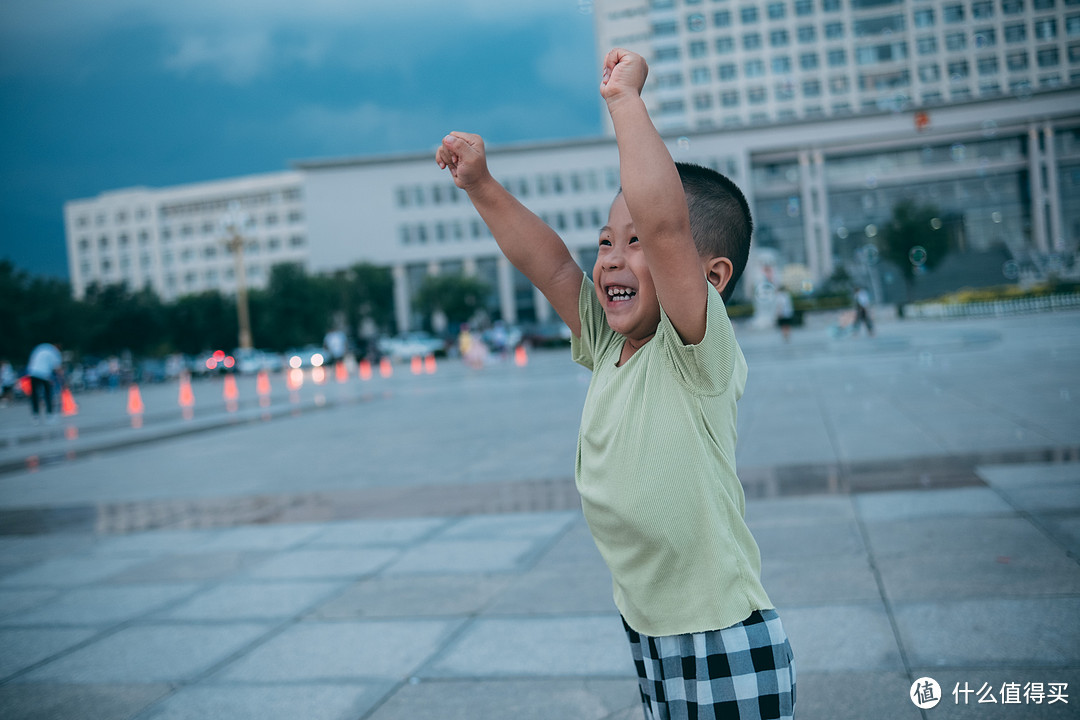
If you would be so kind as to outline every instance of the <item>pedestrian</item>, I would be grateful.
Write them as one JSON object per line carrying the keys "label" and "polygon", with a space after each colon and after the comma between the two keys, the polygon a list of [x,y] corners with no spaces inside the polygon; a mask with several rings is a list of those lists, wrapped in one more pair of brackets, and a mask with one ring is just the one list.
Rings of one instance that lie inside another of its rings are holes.
{"label": "pedestrian", "polygon": [[481,137],[456,131],[445,137],[435,157],[466,193],[511,262],[543,292],[572,332],[572,357],[593,372],[579,430],[576,477],[586,519],[613,577],[614,594],[635,663],[645,718],[792,718],[795,698],[795,666],[783,625],[760,581],[760,552],[744,520],[745,496],[735,471],[736,403],[743,390],[747,368],[725,308],[746,263],[752,227],[749,208],[740,190],[729,179],[707,168],[674,162],[649,117],[640,95],[648,71],[645,61],[634,53],[614,48],[605,58],[601,90],[615,130],[622,184],[599,236],[598,256],[589,279],[557,234],[513,197],[488,171]]}
{"label": "pedestrian", "polygon": [[40,424],[40,410],[43,399],[48,422],[55,422],[55,418],[53,402],[53,385],[54,379],[59,378],[62,382],[62,357],[59,348],[55,345],[48,343],[41,343],[32,350],[27,365],[26,372],[30,379],[32,418],[34,424]]}
{"label": "pedestrian", "polygon": [[776,295],[776,303],[777,325],[780,329],[785,342],[790,342],[791,328],[795,320],[795,314],[793,301],[790,292],[784,288],[780,288]]}
{"label": "pedestrian", "polygon": [[871,300],[868,291],[862,287],[857,287],[854,294],[855,312],[855,318],[852,328],[852,333],[858,333],[860,324],[865,325],[868,335],[874,337],[874,331],[871,313]]}
{"label": "pedestrian", "polygon": [[17,381],[17,377],[11,364],[6,357],[0,361],[0,406],[7,406],[14,398],[14,388]]}

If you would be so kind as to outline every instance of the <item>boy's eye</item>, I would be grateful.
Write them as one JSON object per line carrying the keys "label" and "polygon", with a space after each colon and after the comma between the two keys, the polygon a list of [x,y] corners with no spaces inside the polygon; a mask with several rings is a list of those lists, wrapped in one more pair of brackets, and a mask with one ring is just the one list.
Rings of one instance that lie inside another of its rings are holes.
{"label": "boy's eye", "polygon": [[629,242],[631,243],[635,243],[639,241],[639,238],[636,236],[632,236],[634,237],[631,237]]}
{"label": "boy's eye", "polygon": [[602,246],[609,246],[611,245],[611,241],[609,239],[605,238],[601,238],[599,241],[599,245]]}

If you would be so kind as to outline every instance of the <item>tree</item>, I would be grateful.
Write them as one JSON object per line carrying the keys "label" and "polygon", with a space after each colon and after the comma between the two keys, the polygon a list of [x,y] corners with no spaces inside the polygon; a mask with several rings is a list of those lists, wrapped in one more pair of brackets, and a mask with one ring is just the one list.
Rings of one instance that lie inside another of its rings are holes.
{"label": "tree", "polygon": [[217,291],[208,291],[198,294],[182,296],[172,303],[167,310],[166,314],[172,348],[177,351],[189,354],[195,354],[207,349],[223,349],[235,347],[238,336],[238,327],[235,300],[226,297]]}
{"label": "tree", "polygon": [[420,287],[414,302],[416,308],[429,318],[437,311],[441,311],[452,325],[467,322],[481,308],[490,290],[487,284],[477,278],[461,275],[438,275],[426,277]]}
{"label": "tree", "polygon": [[917,266],[932,269],[939,265],[949,250],[949,234],[945,229],[938,209],[932,205],[918,205],[913,199],[903,199],[894,206],[891,218],[878,234],[879,250],[884,257],[899,267],[909,288],[913,282]]}
{"label": "tree", "polygon": [[309,276],[301,264],[283,263],[272,268],[267,289],[253,292],[250,297],[254,341],[257,346],[280,351],[312,343],[321,343],[325,333],[330,328],[334,308],[333,285],[331,279]]}

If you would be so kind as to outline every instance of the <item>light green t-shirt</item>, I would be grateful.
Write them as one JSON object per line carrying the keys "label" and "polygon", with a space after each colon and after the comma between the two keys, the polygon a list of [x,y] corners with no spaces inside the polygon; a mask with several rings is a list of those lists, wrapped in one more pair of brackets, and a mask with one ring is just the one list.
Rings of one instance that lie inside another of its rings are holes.
{"label": "light green t-shirt", "polygon": [[615,603],[629,625],[640,634],[660,636],[720,630],[745,620],[753,611],[774,607],[760,583],[760,552],[744,520],[745,497],[735,471],[736,403],[745,385],[747,367],[719,292],[709,286],[706,335],[698,345],[685,346],[663,310],[655,336],[621,367],[617,367],[625,337],[611,330],[590,278],[584,276],[579,298],[581,337],[572,339],[572,359],[593,371],[579,431],[575,476],[586,519],[598,547],[612,573]]}

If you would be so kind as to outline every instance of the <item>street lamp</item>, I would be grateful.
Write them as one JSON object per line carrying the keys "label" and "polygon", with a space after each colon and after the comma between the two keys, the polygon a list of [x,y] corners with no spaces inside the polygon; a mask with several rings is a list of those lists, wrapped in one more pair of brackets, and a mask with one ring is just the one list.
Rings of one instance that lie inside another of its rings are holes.
{"label": "street lamp", "polygon": [[245,242],[242,231],[249,222],[249,217],[242,211],[239,203],[234,201],[229,204],[228,210],[220,222],[221,229],[227,236],[224,242],[227,249],[232,253],[235,266],[236,288],[236,298],[239,332],[238,344],[241,349],[253,349],[248,301],[244,255],[244,246]]}

